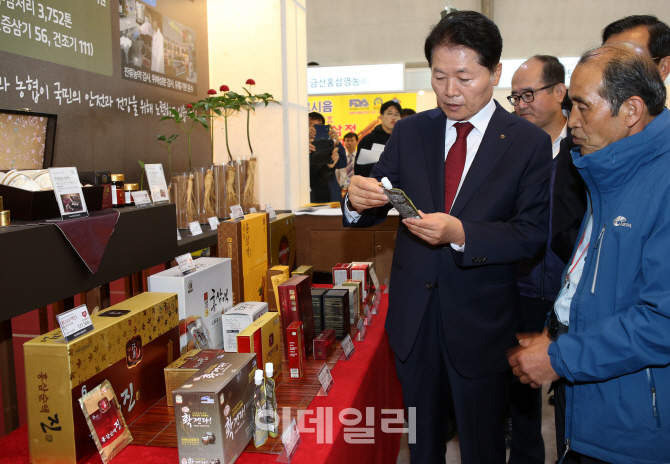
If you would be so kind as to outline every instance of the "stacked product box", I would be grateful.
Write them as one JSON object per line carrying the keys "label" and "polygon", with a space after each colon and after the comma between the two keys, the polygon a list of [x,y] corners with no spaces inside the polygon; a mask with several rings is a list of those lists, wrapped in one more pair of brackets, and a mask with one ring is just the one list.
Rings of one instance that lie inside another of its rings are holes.
{"label": "stacked product box", "polygon": [[78,401],[81,397],[107,379],[116,393],[125,421],[130,423],[165,395],[165,384],[155,381],[162,377],[164,368],[179,357],[179,314],[176,295],[172,293],[144,293],[90,316],[94,330],[66,343],[59,328],[24,343],[29,443],[31,463],[77,463],[98,451]]}
{"label": "stacked product box", "polygon": [[333,283],[335,285],[341,285],[345,281],[352,278],[351,275],[351,263],[339,263],[334,266],[332,271]]}
{"label": "stacked product box", "polygon": [[313,311],[314,317],[315,333],[320,333],[324,329],[323,308],[323,296],[327,291],[327,289],[319,288],[311,289]]}
{"label": "stacked product box", "polygon": [[324,296],[324,321],[326,329],[334,329],[336,333],[336,340],[342,340],[345,336],[350,334],[349,294],[349,290],[335,289],[330,289]]}
{"label": "stacked product box", "polygon": [[313,344],[314,360],[327,360],[330,356],[335,348],[336,334],[335,330],[331,329],[325,329],[314,339]]}
{"label": "stacked product box", "polygon": [[356,288],[356,291],[359,297],[359,305],[358,303],[359,316],[364,315],[364,300],[362,296],[362,281],[358,280],[349,279],[342,283],[343,286],[352,286]]}
{"label": "stacked product box", "polygon": [[278,300],[276,293],[275,295],[274,286],[272,281],[272,277],[277,276],[281,276],[281,282],[288,280],[289,276],[289,266],[278,265],[270,268],[267,272],[266,287],[267,285],[267,300],[269,307],[269,311],[273,311],[275,312],[279,311]]}
{"label": "stacked product box", "polygon": [[367,263],[354,263],[351,267],[350,279],[355,280],[360,280],[362,284],[362,299],[365,300],[370,290],[370,265]]}
{"label": "stacked product box", "polygon": [[289,378],[292,380],[300,380],[304,374],[305,370],[306,352],[306,341],[304,336],[303,323],[300,321],[296,321],[291,323],[286,331],[286,338],[289,355],[288,356]]}
{"label": "stacked product box", "polygon": [[252,302],[248,302],[240,303],[224,314],[222,324],[224,348],[226,352],[237,352],[237,335],[268,311],[268,307],[267,303],[250,301]]}
{"label": "stacked product box", "polygon": [[[360,312],[360,298],[358,292],[358,286],[350,285],[345,285],[343,284],[332,287],[335,289],[347,290],[349,295],[349,304],[350,324],[354,327],[357,323],[359,318]],[[349,280],[344,282],[350,282]]]}
{"label": "stacked product box", "polygon": [[216,361],[201,369],[172,393],[173,397],[179,457],[181,463],[210,463],[230,464],[238,458],[251,439],[254,431],[254,375],[257,367],[256,356],[252,354],[225,353]]}
{"label": "stacked product box", "polygon": [[303,265],[297,268],[293,271],[291,272],[291,276],[305,275],[309,277],[310,285],[314,284],[313,283],[313,266]]}
{"label": "stacked product box", "polygon": [[258,366],[264,367],[269,362],[273,364],[273,377],[278,375],[282,372],[281,361],[280,336],[281,331],[279,318],[279,314],[275,312],[267,312],[261,316],[237,335],[237,349],[238,353],[256,353]]}
{"label": "stacked product box", "polygon": [[[177,266],[148,277],[148,288],[150,292],[177,292],[179,305],[180,347],[182,355],[192,349],[223,349],[222,322],[222,314],[233,307],[231,267],[231,260],[227,258],[199,258],[194,261],[196,269],[192,272],[184,276]],[[198,336],[204,333],[208,340],[204,344]],[[198,330],[204,325],[205,331]]]}
{"label": "stacked product box", "polygon": [[[308,356],[312,354],[312,342],[315,336],[315,327],[311,293],[308,276],[295,276],[278,286],[281,308],[281,314],[282,328],[287,328],[291,322],[299,321],[303,321],[303,330],[306,343],[306,351]],[[285,354],[288,359],[288,348],[285,343]]]}
{"label": "stacked product box", "polygon": [[172,392],[183,384],[190,377],[204,367],[215,361],[224,354],[222,350],[208,350],[194,349],[185,354],[164,369],[167,405],[173,407],[173,402]]}
{"label": "stacked product box", "polygon": [[276,219],[270,221],[270,266],[288,266],[290,271],[296,268],[296,244],[295,215],[291,213],[282,213],[277,215]]}
{"label": "stacked product box", "polygon": [[236,221],[231,219],[220,223],[218,227],[218,248],[219,256],[231,258],[233,304],[245,301],[266,301],[265,288],[265,282],[269,265],[269,248],[268,217],[267,213],[253,213],[245,215],[244,219]]}

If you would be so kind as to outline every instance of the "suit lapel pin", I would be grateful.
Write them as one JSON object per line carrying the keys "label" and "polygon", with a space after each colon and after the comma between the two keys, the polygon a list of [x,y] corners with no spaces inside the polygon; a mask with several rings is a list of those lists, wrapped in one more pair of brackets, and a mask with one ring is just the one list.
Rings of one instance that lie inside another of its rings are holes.
{"label": "suit lapel pin", "polygon": [[505,138],[505,135],[503,134],[501,134],[500,138],[503,139]]}

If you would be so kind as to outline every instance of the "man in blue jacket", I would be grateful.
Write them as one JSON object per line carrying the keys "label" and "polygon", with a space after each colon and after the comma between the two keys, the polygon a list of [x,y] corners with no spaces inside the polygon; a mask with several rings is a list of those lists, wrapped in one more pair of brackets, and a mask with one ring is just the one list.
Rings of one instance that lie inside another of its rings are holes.
{"label": "man in blue jacket", "polygon": [[577,148],[572,152],[573,160],[588,188],[589,204],[579,235],[578,243],[565,271],[564,282],[549,320],[548,328],[542,335],[520,339],[520,348],[508,358],[514,372],[522,382],[537,386],[564,377],[566,393],[565,426],[566,461],[578,457],[581,463],[670,463],[670,291],[670,260],[666,259],[670,237],[670,112],[665,108],[666,90],[658,70],[647,53],[630,45],[607,45],[583,55],[572,76],[570,94],[573,105],[569,123]]}

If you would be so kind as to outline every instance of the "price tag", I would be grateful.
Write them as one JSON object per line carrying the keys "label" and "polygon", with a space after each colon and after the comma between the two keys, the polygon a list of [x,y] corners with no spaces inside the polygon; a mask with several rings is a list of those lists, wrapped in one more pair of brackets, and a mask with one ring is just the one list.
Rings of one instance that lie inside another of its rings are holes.
{"label": "price tag", "polygon": [[269,215],[269,220],[272,221],[276,219],[277,217],[276,213],[273,207],[270,203],[269,203],[265,205],[265,209],[266,211]]}
{"label": "price tag", "polygon": [[286,428],[281,437],[281,439],[284,449],[277,461],[280,462],[286,462],[290,463],[296,453],[298,448],[301,443],[301,439],[299,431],[297,427],[296,420],[294,417]]}
{"label": "price tag", "polygon": [[357,325],[358,331],[357,336],[357,340],[360,341],[364,341],[366,336],[367,330],[365,324],[367,320],[367,318],[359,318]]}
{"label": "price tag", "polygon": [[348,335],[342,340],[341,345],[342,346],[344,353],[345,359],[348,360],[352,357],[355,351],[355,348],[352,340],[350,335]]}
{"label": "price tag", "polygon": [[333,379],[330,370],[326,364],[324,364],[317,375],[318,379],[321,384],[324,395],[322,396],[327,396],[333,384]]}
{"label": "price tag", "polygon": [[376,290],[380,290],[380,283],[373,266],[370,266],[370,276],[373,284]]}
{"label": "price tag", "polygon": [[196,268],[190,253],[185,254],[175,258],[182,274],[182,275],[186,275],[194,271]]}
{"label": "price tag", "polygon": [[365,316],[365,325],[366,325],[370,326],[372,323],[372,315],[368,306],[366,305],[364,310]]}
{"label": "price tag", "polygon": [[177,239],[179,242],[182,238],[180,233],[178,229],[177,231]]}
{"label": "price tag", "polygon": [[242,209],[240,205],[239,204],[230,207],[231,211],[231,218],[236,219],[234,220],[242,219],[244,218],[244,214]]}
{"label": "price tag", "polygon": [[250,207],[249,209],[249,213],[257,213],[257,211],[255,207]]}
{"label": "price tag", "polygon": [[211,217],[207,219],[210,225],[212,231],[213,230],[217,230],[217,228],[220,223],[217,217]]}
{"label": "price tag", "polygon": [[81,185],[79,181],[77,170],[74,166],[66,168],[48,168],[49,173],[52,183],[54,192],[60,212],[62,220],[74,219],[89,216]]}
{"label": "price tag", "polygon": [[202,234],[203,232],[198,221],[193,221],[195,222],[188,223],[189,228],[191,232],[192,236],[196,236]]}
{"label": "price tag", "polygon": [[169,201],[168,190],[166,182],[162,164],[145,164],[145,173],[147,177],[150,192],[154,203],[163,203]]}
{"label": "price tag", "polygon": [[86,305],[81,305],[73,309],[60,314],[56,316],[62,332],[67,342],[69,342],[86,333],[93,331],[94,328]]}
{"label": "price tag", "polygon": [[147,191],[139,191],[137,192],[131,192],[131,195],[136,207],[138,208],[150,206],[152,205],[152,201]]}

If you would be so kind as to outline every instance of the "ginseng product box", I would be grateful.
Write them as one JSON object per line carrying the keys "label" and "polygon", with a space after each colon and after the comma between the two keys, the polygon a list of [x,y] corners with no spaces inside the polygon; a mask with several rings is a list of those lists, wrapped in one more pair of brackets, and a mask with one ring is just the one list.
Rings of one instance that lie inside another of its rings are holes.
{"label": "ginseng product box", "polygon": [[349,303],[350,325],[355,326],[358,321],[360,313],[360,298],[358,292],[358,286],[346,285],[342,285],[334,286],[333,289],[347,290],[349,294]]}
{"label": "ginseng product box", "polygon": [[341,340],[350,333],[349,295],[348,290],[336,289],[330,289],[324,296],[324,314],[325,328],[336,330],[336,339]]}
{"label": "ginseng product box", "polygon": [[165,395],[165,384],[159,380],[163,375],[163,369],[179,357],[179,314],[176,294],[146,292],[90,316],[94,330],[66,343],[59,328],[24,343],[29,446],[32,463],[78,463],[97,451],[78,399],[107,379],[116,393],[123,416],[130,423]]}
{"label": "ginseng product box", "polygon": [[241,220],[227,220],[218,225],[218,251],[220,257],[229,257],[231,261],[233,305],[243,301],[267,301],[265,293],[265,282],[269,265],[269,254],[268,213],[252,213],[247,215]]}
{"label": "ginseng product box", "polygon": [[[362,316],[364,313],[364,303],[365,301],[362,295],[362,281],[350,279],[345,281],[340,285],[345,286],[352,286],[357,288],[357,293],[359,297],[359,305],[358,303],[359,316]],[[350,309],[351,311],[351,306]]]}
{"label": "ginseng product box", "polygon": [[268,304],[263,302],[255,302],[251,301],[249,302],[240,303],[224,314],[222,324],[224,344],[224,348],[226,352],[237,352],[237,335],[256,320],[264,314],[268,312]]}
{"label": "ginseng product box", "polygon": [[179,387],[190,377],[202,368],[219,359],[224,352],[221,350],[207,350],[195,349],[189,351],[164,369],[165,382],[166,388],[166,398],[168,406],[173,406],[172,392]]}
{"label": "ginseng product box", "polygon": [[273,311],[275,312],[279,311],[278,300],[277,296],[275,293],[274,286],[272,280],[272,276],[281,276],[283,282],[289,279],[289,267],[280,265],[271,267],[267,272],[266,287],[267,285],[267,300],[269,307],[269,311]]}
{"label": "ginseng product box", "polygon": [[300,321],[296,321],[291,323],[286,331],[286,337],[289,354],[288,358],[289,374],[289,378],[292,380],[300,380],[305,372],[306,350],[304,333],[303,328],[303,323]]}
{"label": "ginseng product box", "polygon": [[282,213],[277,215],[276,219],[270,221],[270,266],[288,266],[291,271],[296,268],[296,242],[295,215],[291,213]]}
{"label": "ginseng product box", "polygon": [[[223,313],[233,307],[231,267],[231,260],[227,258],[199,258],[193,261],[197,269],[184,276],[177,266],[148,277],[148,291],[153,292],[177,292],[179,308],[180,349],[183,354],[192,349],[223,349],[223,339],[221,326]],[[205,330],[197,330],[200,325],[204,326]],[[204,338],[199,334],[204,334]]]}
{"label": "ginseng product box", "polygon": [[313,344],[314,360],[327,360],[330,356],[335,348],[336,334],[335,330],[331,329],[325,329],[314,339]]}
{"label": "ginseng product box", "polygon": [[[305,348],[308,356],[312,354],[312,342],[315,336],[315,327],[312,303],[311,290],[308,276],[295,276],[278,286],[281,308],[281,314],[282,328],[287,328],[291,322],[299,321],[303,321],[303,329],[306,346]],[[285,345],[286,353],[288,359],[288,351]]]}
{"label": "ginseng product box", "polygon": [[346,280],[351,279],[351,263],[339,263],[334,266],[332,271],[333,283],[335,285],[340,285]]}
{"label": "ginseng product box", "polygon": [[350,279],[355,280],[360,280],[362,283],[362,298],[365,300],[370,289],[370,265],[366,263],[356,263],[352,265],[351,270],[351,274]]}
{"label": "ginseng product box", "polygon": [[253,436],[254,430],[254,376],[257,366],[255,354],[224,353],[218,360],[201,369],[191,377],[179,388],[172,392],[180,463],[207,464],[215,463],[224,464],[232,463],[238,458]]}
{"label": "ginseng product box", "polygon": [[308,276],[309,277],[310,285],[314,284],[313,283],[313,266],[303,265],[297,268],[293,271],[291,272],[291,276],[304,275]]}
{"label": "ginseng product box", "polygon": [[273,376],[280,374],[282,369],[281,362],[280,336],[281,330],[280,325],[279,314],[275,312],[267,312],[261,316],[237,335],[237,349],[238,353],[256,353],[258,366],[264,366],[270,361],[273,365]]}
{"label": "ginseng product box", "polygon": [[311,289],[312,301],[314,320],[315,329],[315,333],[320,333],[324,329],[323,308],[323,296],[327,291],[327,289],[319,288],[315,289]]}

